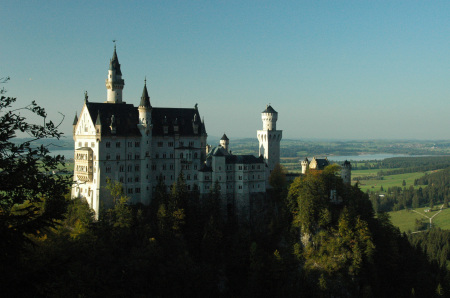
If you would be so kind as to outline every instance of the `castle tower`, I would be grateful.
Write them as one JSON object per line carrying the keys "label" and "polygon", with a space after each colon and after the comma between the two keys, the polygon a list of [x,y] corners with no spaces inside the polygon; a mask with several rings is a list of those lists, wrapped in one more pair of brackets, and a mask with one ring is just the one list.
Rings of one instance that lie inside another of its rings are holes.
{"label": "castle tower", "polygon": [[146,80],[145,78],[143,92],[142,94],[140,103],[138,108],[139,114],[139,124],[148,129],[151,124],[151,113],[152,107],[150,103],[150,97],[149,97],[146,85]]}
{"label": "castle tower", "polygon": [[225,133],[224,134],[220,140],[220,146],[221,146],[226,150],[228,151],[229,144],[229,140]]}
{"label": "castle tower", "polygon": [[140,102],[138,109],[139,115],[139,121],[138,128],[141,134],[140,149],[141,163],[140,170],[141,184],[140,188],[141,194],[141,203],[145,204],[149,204],[151,199],[151,195],[152,185],[151,181],[147,181],[142,177],[149,177],[152,163],[151,155],[152,151],[151,146],[146,144],[151,144],[152,140],[152,108],[146,85],[146,78],[144,81],[144,86]]}
{"label": "castle tower", "polygon": [[262,155],[268,167],[267,179],[274,168],[276,164],[280,162],[280,143],[282,136],[282,130],[276,130],[276,125],[278,114],[269,104],[261,114],[263,125],[263,130],[258,130],[257,135],[259,143],[259,155]]}
{"label": "castle tower", "polygon": [[350,162],[346,160],[343,164],[342,166],[341,173],[341,178],[342,178],[344,183],[349,184],[351,184],[351,171],[352,167]]}
{"label": "castle tower", "polygon": [[301,162],[302,170],[302,174],[305,174],[308,166],[309,166],[309,161],[307,157]]}
{"label": "castle tower", "polygon": [[110,62],[108,73],[108,76],[106,80],[107,96],[107,103],[122,103],[122,91],[124,87],[124,80],[122,79],[122,75],[116,51],[116,46],[114,46],[114,51],[113,56]]}

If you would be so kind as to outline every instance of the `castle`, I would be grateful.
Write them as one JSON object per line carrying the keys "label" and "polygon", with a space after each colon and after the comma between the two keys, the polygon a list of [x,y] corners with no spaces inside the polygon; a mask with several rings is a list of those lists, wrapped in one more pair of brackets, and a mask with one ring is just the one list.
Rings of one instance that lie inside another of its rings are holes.
{"label": "castle", "polygon": [[280,160],[280,143],[283,131],[275,129],[278,114],[269,104],[262,113],[263,129],[257,131],[260,158],[250,155],[234,155],[229,149],[229,140],[225,133],[216,147],[207,146],[207,136],[205,124],[201,119],[197,104],[192,108],[161,108],[152,106],[145,81],[138,108],[123,101],[123,89],[125,84],[115,46],[106,81],[107,100],[101,103],[89,101],[87,91],[79,118],[76,114],[73,124],[73,137],[75,145],[74,186],[72,190],[72,197],[84,197],[98,217],[100,208],[112,205],[112,199],[106,187],[109,180],[121,182],[125,194],[131,198],[131,203],[150,204],[155,185],[161,176],[167,186],[173,184],[182,171],[189,191],[196,189],[202,194],[208,194],[217,182],[221,195],[227,198],[226,204],[239,208],[249,205],[249,198],[254,194],[265,193],[270,173]]}

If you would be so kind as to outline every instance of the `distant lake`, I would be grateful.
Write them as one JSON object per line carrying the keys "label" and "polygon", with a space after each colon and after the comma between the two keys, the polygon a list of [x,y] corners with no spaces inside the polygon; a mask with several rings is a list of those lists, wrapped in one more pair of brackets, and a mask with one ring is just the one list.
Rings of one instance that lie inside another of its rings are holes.
{"label": "distant lake", "polygon": [[351,161],[375,160],[383,160],[387,158],[400,157],[417,157],[422,155],[416,155],[396,154],[368,154],[366,155],[359,155],[339,156],[328,156],[328,159],[334,161],[341,162],[346,160]]}
{"label": "distant lake", "polygon": [[[423,155],[416,155],[396,154],[369,154],[365,155],[359,155],[337,156],[328,156],[329,160],[338,162],[342,162],[346,160],[351,161],[376,160],[382,160],[387,158],[400,157],[412,157],[425,156]],[[74,149],[67,149],[65,150],[52,150],[49,155],[60,155],[64,156],[66,160],[73,159],[74,157]],[[312,157],[308,157],[309,160],[312,160]],[[322,158],[324,156],[316,156]]]}
{"label": "distant lake", "polygon": [[74,150],[72,149],[68,149],[64,150],[51,150],[49,154],[50,156],[63,155],[66,160],[73,159],[74,157]]}

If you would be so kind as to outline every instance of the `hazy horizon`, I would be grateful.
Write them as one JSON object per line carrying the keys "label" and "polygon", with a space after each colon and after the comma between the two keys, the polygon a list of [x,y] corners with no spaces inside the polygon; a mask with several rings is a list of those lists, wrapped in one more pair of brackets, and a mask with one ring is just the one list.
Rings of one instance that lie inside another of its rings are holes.
{"label": "hazy horizon", "polygon": [[283,139],[382,140],[450,140],[450,83],[450,60],[449,21],[450,1],[421,2],[301,1],[226,1],[186,2],[182,1],[92,2],[59,2],[5,1],[0,12],[4,25],[4,34],[0,48],[3,58],[1,77],[9,76],[12,80],[3,86],[8,90],[7,96],[18,97],[17,106],[23,106],[34,100],[47,109],[50,119],[59,122],[61,112],[66,116],[61,128],[67,137],[71,137],[73,117],[81,111],[87,89],[90,101],[103,103],[106,99],[105,79],[113,49],[112,39],[116,39],[118,56],[125,82],[124,101],[138,105],[146,76],[151,103],[154,107],[193,107],[197,102],[209,136],[220,136],[225,132],[231,139],[252,138],[262,126],[261,111],[270,103],[279,114],[277,128],[283,130]]}

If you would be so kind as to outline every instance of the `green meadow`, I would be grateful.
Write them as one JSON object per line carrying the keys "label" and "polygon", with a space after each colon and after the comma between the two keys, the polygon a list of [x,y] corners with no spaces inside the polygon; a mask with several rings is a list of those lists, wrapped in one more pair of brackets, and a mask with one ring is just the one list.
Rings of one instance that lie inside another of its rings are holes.
{"label": "green meadow", "polygon": [[[421,177],[426,173],[422,172],[415,172],[413,173],[409,173],[393,175],[383,176],[382,179],[373,179],[365,180],[361,179],[359,185],[359,186],[364,193],[368,190],[380,190],[381,185],[385,191],[388,187],[398,186],[402,187],[403,179],[406,183],[406,187],[414,186],[414,180]],[[359,177],[376,176],[380,170],[364,170],[352,171],[352,177]],[[353,181],[354,184],[357,181]]]}
{"label": "green meadow", "polygon": [[[435,207],[433,211],[427,212],[423,211],[430,208],[426,207],[427,206],[414,209],[421,214],[419,214],[410,210],[404,210],[389,212],[393,225],[399,227],[400,231],[403,232],[414,231],[416,219],[423,219],[427,223],[429,223],[429,219],[424,216],[425,215],[431,217],[439,211],[439,207]],[[442,212],[435,216],[432,220],[432,224],[434,227],[438,227],[442,229],[450,229],[450,208],[442,209]]]}

